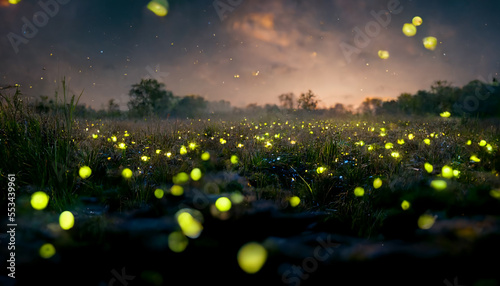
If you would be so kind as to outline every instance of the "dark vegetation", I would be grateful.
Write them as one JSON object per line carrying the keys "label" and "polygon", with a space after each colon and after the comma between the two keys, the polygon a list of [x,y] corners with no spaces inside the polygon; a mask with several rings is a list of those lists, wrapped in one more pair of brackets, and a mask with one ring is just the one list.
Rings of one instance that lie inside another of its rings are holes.
{"label": "dark vegetation", "polygon": [[[211,247],[223,247],[213,241],[226,241],[230,254],[247,241],[271,241],[277,237],[289,238],[288,243],[296,242],[294,235],[329,233],[364,239],[418,241],[423,230],[434,241],[433,229],[445,237],[439,230],[458,218],[472,220],[472,224],[458,227],[456,237],[474,245],[491,242],[474,226],[492,220],[497,226],[500,213],[500,124],[496,118],[478,119],[498,115],[500,92],[496,82],[489,84],[474,81],[460,89],[438,81],[429,92],[422,91],[414,95],[404,94],[394,101],[365,100],[358,115],[340,105],[328,110],[317,110],[318,98],[312,91],[300,95],[297,101],[292,93],[280,96],[281,107],[248,107],[249,112],[236,115],[231,111],[221,114],[207,109],[209,104],[199,96],[176,97],[155,80],[143,80],[130,90],[129,112],[123,112],[111,101],[107,111],[94,112],[77,104],[80,96],[68,95],[66,86],[50,101],[46,98],[32,104],[22,97],[19,89],[1,90],[0,113],[0,185],[7,185],[7,174],[17,174],[17,216],[25,222],[26,231],[46,233],[62,211],[69,210],[75,213],[76,226],[65,235],[60,230],[39,236],[31,233],[31,246],[23,252],[36,265],[41,262],[37,252],[43,242],[51,241],[64,251],[74,253],[71,245],[82,245],[97,252],[112,248],[110,240],[121,233],[112,231],[114,215],[127,213],[130,217],[171,218],[181,208],[195,209],[203,214],[205,227],[199,239],[190,239],[185,255],[196,255],[193,249],[210,252]],[[284,284],[287,277],[282,265],[299,264],[308,254],[292,254],[264,242],[271,256],[260,274],[275,276]],[[46,210],[33,210],[30,204],[31,195],[39,190],[50,197]],[[158,275],[167,282],[167,275],[153,265],[147,264],[150,270],[142,279],[152,285]],[[214,207],[215,200],[224,196],[232,199],[234,207],[228,212],[218,212]],[[467,112],[469,96],[476,96],[480,102],[475,110]],[[93,171],[87,179],[78,173],[86,165]],[[490,281],[486,271],[469,281]],[[197,181],[191,175],[196,167],[203,176]],[[172,233],[180,229],[176,223],[163,232]],[[133,171],[130,179],[122,176],[125,169]],[[107,270],[96,274],[101,280],[109,274]],[[453,115],[448,118],[438,117],[445,110]],[[445,249],[456,247],[452,242],[439,246]],[[159,199],[155,193],[159,188],[166,194]],[[300,199],[298,206],[291,206],[294,196]],[[141,231],[131,228],[129,235],[138,235]],[[444,182],[445,188],[436,187],[435,182]],[[425,170],[426,163],[431,164],[434,170]],[[363,194],[355,193],[355,188],[363,188]],[[226,226],[236,229],[234,233],[227,232]],[[491,237],[499,238],[496,228]],[[326,263],[337,264],[345,258]],[[428,224],[418,224],[423,217]],[[110,269],[116,264],[102,264]],[[281,222],[271,227],[272,220]],[[5,191],[1,198],[8,200]],[[177,193],[179,185],[184,192]]]}

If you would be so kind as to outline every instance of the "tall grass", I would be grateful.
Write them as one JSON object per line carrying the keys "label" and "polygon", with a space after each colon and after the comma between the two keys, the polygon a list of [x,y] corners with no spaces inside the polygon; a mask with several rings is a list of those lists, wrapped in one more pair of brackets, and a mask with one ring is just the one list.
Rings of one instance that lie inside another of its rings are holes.
{"label": "tall grass", "polygon": [[[314,118],[313,114],[248,118],[233,120],[150,120],[138,122],[126,121],[89,121],[74,117],[76,106],[81,96],[68,96],[66,82],[62,80],[62,94],[56,93],[56,100],[49,114],[34,112],[23,100],[18,89],[11,95],[1,93],[0,112],[0,170],[3,183],[7,173],[16,173],[27,195],[36,190],[43,190],[51,196],[50,208],[59,211],[76,205],[83,196],[96,198],[112,210],[122,210],[144,204],[154,204],[156,199],[152,194],[157,187],[167,191],[173,184],[172,177],[180,172],[188,173],[196,166],[208,177],[223,177],[228,174],[236,174],[247,179],[247,183],[227,182],[219,188],[229,192],[235,188],[242,190],[250,197],[275,200],[279,206],[287,205],[289,196],[295,195],[301,198],[301,205],[295,209],[289,207],[286,211],[327,211],[330,218],[346,229],[362,236],[375,235],[390,228],[391,223],[408,225],[408,229],[415,228],[415,217],[425,212],[434,211],[450,216],[457,213],[479,214],[484,210],[494,213],[497,201],[488,194],[491,189],[500,187],[498,172],[500,168],[500,135],[498,122],[481,121],[487,128],[475,122],[436,118],[361,118],[356,116],[344,119]],[[447,180],[450,187],[439,194],[428,185],[430,181],[440,177],[440,167],[447,165],[461,172],[459,177]],[[88,165],[92,170],[92,177],[82,180],[78,175],[79,166]],[[121,172],[125,167],[134,171],[134,177],[128,180],[122,179]],[[203,181],[187,183],[186,189],[203,190]],[[492,144],[494,150],[488,151],[477,144],[483,139]],[[402,199],[412,201],[412,207],[404,212],[400,206]],[[429,174],[422,168],[426,161],[435,166],[435,172]],[[357,198],[352,191],[357,187],[364,187],[365,195]],[[372,182],[376,178],[382,178],[383,186],[375,190]],[[481,158],[480,163],[471,163],[469,159],[472,153]],[[210,160],[202,161],[200,157],[204,151],[210,152]],[[232,155],[238,156],[239,162],[235,164],[230,161]],[[187,154],[180,154],[181,145],[189,149]],[[394,149],[385,149],[386,143],[393,143]],[[117,148],[119,143],[126,144],[126,149]],[[400,157],[390,156],[393,151],[399,152]],[[404,145],[396,144],[399,139],[405,139]],[[423,139],[430,139],[430,145],[424,144]],[[467,140],[473,140],[472,145],[466,145]],[[98,134],[98,138],[92,138],[91,133]],[[191,150],[190,143],[195,143],[196,147]],[[407,136],[411,133],[415,136],[412,140]],[[381,128],[387,130],[381,136]]]}
{"label": "tall grass", "polygon": [[77,173],[76,165],[77,151],[74,139],[74,112],[80,98],[74,95],[70,97],[67,94],[67,86],[64,78],[62,84],[63,95],[59,100],[57,91],[54,111],[50,114],[37,114],[23,99],[18,87],[13,95],[0,93],[2,100],[0,104],[0,129],[4,138],[1,150],[2,160],[0,167],[3,180],[8,172],[17,174],[18,181],[27,186],[34,186],[49,193],[52,199],[51,203],[53,208],[61,210],[75,201],[74,189]]}

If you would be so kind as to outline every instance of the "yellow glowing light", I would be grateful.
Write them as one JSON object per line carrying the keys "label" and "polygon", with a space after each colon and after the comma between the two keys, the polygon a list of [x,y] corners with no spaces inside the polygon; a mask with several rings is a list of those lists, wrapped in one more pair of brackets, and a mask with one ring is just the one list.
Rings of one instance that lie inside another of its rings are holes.
{"label": "yellow glowing light", "polygon": [[169,158],[171,157],[172,153],[171,152],[167,152],[165,155]]}
{"label": "yellow glowing light", "polygon": [[448,178],[448,179],[453,177],[453,169],[450,167],[446,165],[442,167],[442,169],[441,173],[442,177],[447,178]]}
{"label": "yellow glowing light", "polygon": [[487,144],[486,147],[486,148],[488,152],[492,152],[493,150],[493,148],[491,144]]}
{"label": "yellow glowing light", "polygon": [[147,162],[150,158],[151,157],[145,156],[141,156],[141,160],[145,162]]}
{"label": "yellow glowing light", "polygon": [[440,116],[444,118],[447,118],[451,116],[451,113],[447,111],[440,113]]}
{"label": "yellow glowing light", "polygon": [[65,211],[60,214],[59,221],[60,227],[65,230],[67,230],[71,229],[74,225],[74,218],[73,214],[69,211]]}
{"label": "yellow glowing light", "polygon": [[427,138],[423,140],[426,145],[430,145],[431,142],[429,138]]}
{"label": "yellow glowing light", "polygon": [[220,144],[226,144],[227,141],[225,139],[221,138],[220,138],[219,142],[220,140]]}
{"label": "yellow glowing light", "polygon": [[404,139],[398,139],[397,142],[400,146],[401,145],[405,144],[405,143]]}
{"label": "yellow glowing light", "polygon": [[200,169],[199,168],[195,168],[191,171],[190,176],[193,181],[197,181],[201,179],[202,175],[202,173]]}
{"label": "yellow glowing light", "polygon": [[373,186],[376,190],[377,189],[381,187],[383,182],[382,181],[380,178],[376,178],[373,182]]}
{"label": "yellow glowing light", "polygon": [[403,26],[402,30],[404,34],[408,37],[411,37],[415,35],[417,31],[417,29],[413,24],[409,23],[405,23]]}
{"label": "yellow glowing light", "polygon": [[482,140],[477,144],[482,147],[486,146],[487,142],[484,140]]}
{"label": "yellow glowing light", "polygon": [[414,139],[414,135],[410,133],[408,136],[409,141],[410,140],[413,140]]}
{"label": "yellow glowing light", "polygon": [[379,50],[378,52],[378,56],[382,59],[388,59],[389,57],[390,56],[388,51],[384,50]]}
{"label": "yellow glowing light", "polygon": [[161,152],[160,148],[159,150],[158,148],[155,152],[156,154],[160,154]]}
{"label": "yellow glowing light", "polygon": [[453,176],[458,178],[460,174],[460,171],[458,170],[453,170]]}
{"label": "yellow glowing light", "polygon": [[22,1],[20,0],[9,0],[8,2],[13,5],[15,5],[19,3],[20,2]]}
{"label": "yellow glowing light", "polygon": [[147,8],[151,11],[156,15],[160,17],[163,17],[167,15],[168,13],[168,2],[165,0],[153,0],[148,3]]}
{"label": "yellow glowing light", "polygon": [[39,254],[42,258],[47,259],[51,258],[56,252],[55,248],[52,244],[48,243],[46,243],[42,245],[39,250]]}
{"label": "yellow glowing light", "polygon": [[182,145],[180,149],[180,153],[181,155],[185,155],[187,152],[187,151],[186,147]]}
{"label": "yellow glowing light", "polygon": [[354,190],[354,192],[355,196],[359,197],[363,196],[365,192],[363,188],[361,187],[356,187]]}
{"label": "yellow glowing light", "polygon": [[122,142],[123,143],[119,143],[118,146],[119,149],[126,149],[126,144]]}
{"label": "yellow glowing light", "polygon": [[179,185],[173,185],[170,190],[170,193],[175,196],[179,196],[183,195],[184,191],[183,187]]}
{"label": "yellow glowing light", "polygon": [[94,139],[97,139],[98,137],[98,135],[96,134],[92,134],[92,138]]}
{"label": "yellow glowing light", "polygon": [[238,204],[242,202],[243,202],[244,198],[244,197],[240,192],[236,191],[234,192],[230,195],[230,199],[233,203]]}
{"label": "yellow glowing light", "polygon": [[429,173],[432,173],[433,171],[433,165],[430,165],[432,164],[426,162],[424,165],[425,170]]}
{"label": "yellow glowing light", "polygon": [[199,237],[203,229],[203,227],[201,223],[198,219],[193,216],[193,214],[196,214],[201,215],[201,213],[195,213],[195,210],[189,209],[190,210],[183,209],[179,210],[176,214],[177,221],[179,225],[181,228],[183,234],[193,239]]}
{"label": "yellow glowing light", "polygon": [[316,170],[317,173],[320,174],[324,173],[327,169],[328,168],[322,167],[318,167]]}
{"label": "yellow glowing light", "polygon": [[209,152],[205,152],[201,155],[201,159],[204,161],[206,161],[210,159],[210,154]]}
{"label": "yellow glowing light", "polygon": [[83,179],[84,179],[88,178],[91,174],[92,172],[90,167],[86,166],[82,166],[79,170],[79,176]]}
{"label": "yellow glowing light", "polygon": [[292,196],[289,200],[290,206],[295,207],[299,205],[301,201],[299,197],[295,196]]}
{"label": "yellow glowing light", "polygon": [[472,143],[471,139],[470,141],[469,139],[466,143],[466,145],[471,145]]}
{"label": "yellow glowing light", "polygon": [[221,212],[225,212],[230,210],[232,206],[232,204],[230,200],[226,197],[221,197],[217,199],[215,203],[216,208]]}
{"label": "yellow glowing light", "polygon": [[130,179],[132,177],[133,173],[129,168],[125,168],[124,170],[123,168],[122,175],[125,179]]}
{"label": "yellow glowing light", "polygon": [[238,157],[236,155],[232,155],[230,159],[231,163],[233,164],[237,164],[239,161]]}
{"label": "yellow glowing light", "polygon": [[496,199],[500,199],[500,189],[494,189],[489,192],[489,193],[492,197]]}
{"label": "yellow glowing light", "polygon": [[481,161],[476,155],[472,155],[470,158],[470,160],[476,163],[480,162]]}
{"label": "yellow glowing light", "polygon": [[173,176],[172,180],[174,184],[183,184],[189,181],[189,176],[188,174],[184,172],[181,172],[174,176]]}
{"label": "yellow glowing light", "polygon": [[239,265],[242,270],[250,274],[256,273],[262,268],[266,261],[268,255],[267,251],[263,246],[258,243],[254,242],[250,242],[242,246],[238,252],[237,256],[237,260]]}
{"label": "yellow glowing light", "polygon": [[179,253],[185,250],[188,244],[188,240],[186,237],[183,233],[179,231],[176,231],[169,234],[168,239],[168,245],[170,249],[174,252]]}
{"label": "yellow glowing light", "polygon": [[401,204],[401,208],[404,210],[405,210],[409,209],[410,205],[411,205],[408,201],[404,200],[403,201]]}
{"label": "yellow glowing light", "polygon": [[241,148],[245,146],[244,145],[240,143],[237,145],[237,148]]}
{"label": "yellow glowing light", "polygon": [[435,216],[433,216],[428,214],[424,214],[420,216],[417,222],[419,228],[424,229],[430,229],[433,225],[435,222]]}
{"label": "yellow glowing light", "polygon": [[443,190],[447,188],[447,182],[444,180],[433,180],[432,182],[431,180],[430,186],[436,190],[439,191]]}
{"label": "yellow glowing light", "polygon": [[117,137],[116,136],[112,136],[111,139],[114,143],[115,142],[117,141]]}
{"label": "yellow glowing light", "polygon": [[385,149],[392,149],[394,145],[392,145],[394,144],[389,142],[385,144]]}
{"label": "yellow glowing light", "polygon": [[163,198],[164,194],[164,191],[161,189],[156,189],[154,192],[155,197],[159,199]]}
{"label": "yellow glowing light", "polygon": [[368,146],[367,150],[370,151],[374,150],[374,147],[372,145],[368,145]]}
{"label": "yellow glowing light", "polygon": [[395,158],[399,158],[400,156],[399,152],[393,152],[392,151],[391,156]]}
{"label": "yellow glowing light", "polygon": [[431,50],[435,50],[437,43],[437,39],[434,37],[425,37],[423,40],[423,44],[425,48]]}
{"label": "yellow glowing light", "polygon": [[364,146],[365,144],[365,142],[361,140],[355,143],[355,144],[360,146]]}
{"label": "yellow glowing light", "polygon": [[49,200],[49,196],[44,192],[40,191],[38,191],[32,194],[30,202],[32,207],[37,210],[41,210],[45,209],[48,204]]}
{"label": "yellow glowing light", "polygon": [[190,143],[189,146],[190,149],[192,150],[196,149],[197,145],[194,143]]}
{"label": "yellow glowing light", "polygon": [[421,17],[417,16],[415,16],[412,20],[412,24],[415,26],[419,26],[421,25],[423,21]]}

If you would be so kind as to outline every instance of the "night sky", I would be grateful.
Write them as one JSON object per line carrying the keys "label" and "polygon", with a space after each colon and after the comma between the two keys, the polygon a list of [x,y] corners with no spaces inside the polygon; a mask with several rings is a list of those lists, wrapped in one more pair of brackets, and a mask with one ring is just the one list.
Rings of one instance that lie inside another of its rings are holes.
{"label": "night sky", "polygon": [[[357,106],[365,97],[395,98],[402,92],[414,93],[420,89],[428,89],[435,80],[448,80],[459,87],[477,78],[488,80],[500,74],[500,0],[478,1],[450,0],[428,1],[392,0],[308,0],[169,0],[168,15],[161,17],[148,10],[148,0],[23,0],[13,6],[14,0],[0,0],[0,86],[19,84],[23,93],[28,96],[53,95],[62,77],[66,77],[72,92],[78,94],[85,90],[80,102],[98,109],[113,98],[125,109],[130,86],[147,77],[156,78],[176,95],[198,94],[209,100],[229,100],[233,106],[245,106],[251,103],[262,105],[278,103],[278,95],[293,92],[297,95],[310,89],[321,99],[320,107],[328,107],[338,102]],[[412,22],[413,16],[419,16],[424,20],[414,37],[406,37],[402,31],[403,24]],[[435,50],[425,49],[421,39],[432,35],[439,40]],[[346,57],[340,43],[353,47],[351,57]],[[387,50],[391,54],[388,59],[379,59],[378,50]],[[383,28],[372,14],[378,14],[387,22]],[[361,41],[357,31],[363,31],[369,41]]]}

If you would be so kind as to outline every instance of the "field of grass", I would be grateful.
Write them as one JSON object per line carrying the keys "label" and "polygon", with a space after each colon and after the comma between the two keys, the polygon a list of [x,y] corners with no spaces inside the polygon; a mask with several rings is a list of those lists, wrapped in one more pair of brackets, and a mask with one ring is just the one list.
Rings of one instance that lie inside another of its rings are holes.
{"label": "field of grass", "polygon": [[[23,267],[41,275],[53,267],[62,267],[74,275],[83,269],[70,269],[69,263],[95,255],[93,274],[84,280],[91,284],[106,283],[124,267],[136,277],[129,285],[167,285],[173,274],[157,263],[142,261],[138,263],[133,258],[148,252],[147,261],[156,261],[155,252],[176,261],[175,266],[182,265],[215,254],[226,259],[221,273],[232,273],[245,281],[268,279],[287,285],[301,285],[326,275],[329,268],[342,269],[341,263],[378,262],[366,252],[352,252],[350,256],[333,255],[318,265],[304,262],[313,252],[300,246],[313,247],[326,234],[338,235],[335,247],[355,247],[358,238],[362,243],[401,241],[415,243],[450,236],[443,229],[452,228],[453,239],[438,245],[447,259],[478,257],[487,252],[498,253],[498,248],[477,250],[476,246],[499,238],[500,192],[500,121],[452,118],[387,118],[354,116],[347,118],[327,118],[311,113],[286,112],[259,116],[181,120],[85,120],[71,116],[76,97],[65,98],[61,109],[51,114],[35,114],[16,96],[3,98],[0,114],[0,182],[4,204],[10,200],[7,192],[8,174],[15,174],[18,270],[21,274]],[[441,284],[444,278],[464,277],[472,285],[492,285],[497,275],[484,271],[474,276],[461,273],[459,265],[450,272],[442,271],[428,284]],[[236,258],[242,246],[255,241],[257,254],[260,247],[264,249],[263,267],[256,261],[257,273],[253,274]],[[463,257],[462,240],[474,247]],[[192,273],[200,269],[174,268],[180,273]],[[303,270],[299,274],[287,271],[296,264]],[[59,215],[66,211],[71,213],[68,223]],[[296,252],[281,248],[279,243],[289,244]],[[127,251],[116,250],[117,245],[126,247]],[[216,256],[205,263],[219,261]]]}

